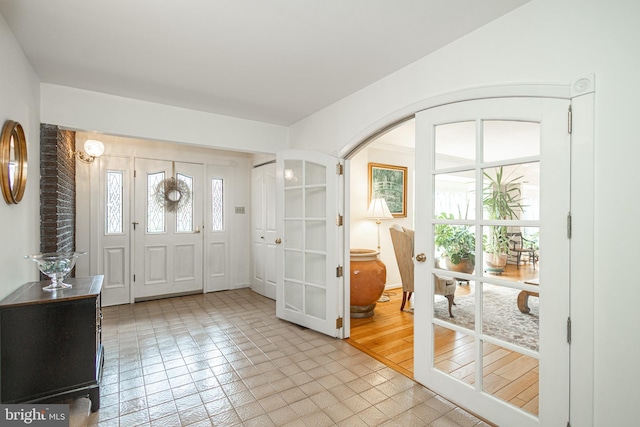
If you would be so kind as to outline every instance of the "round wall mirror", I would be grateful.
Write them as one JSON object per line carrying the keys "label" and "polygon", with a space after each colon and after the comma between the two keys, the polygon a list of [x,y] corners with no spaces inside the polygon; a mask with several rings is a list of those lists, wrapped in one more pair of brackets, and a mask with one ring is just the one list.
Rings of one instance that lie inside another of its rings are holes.
{"label": "round wall mirror", "polygon": [[0,138],[0,168],[1,166],[0,181],[2,191],[5,201],[9,204],[16,204],[21,201],[25,191],[27,175],[27,149],[25,136],[22,126],[17,122],[9,120],[4,124]]}

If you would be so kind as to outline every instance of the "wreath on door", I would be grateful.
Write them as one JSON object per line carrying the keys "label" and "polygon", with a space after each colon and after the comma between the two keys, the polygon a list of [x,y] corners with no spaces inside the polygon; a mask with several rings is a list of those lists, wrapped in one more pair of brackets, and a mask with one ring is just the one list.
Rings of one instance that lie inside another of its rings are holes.
{"label": "wreath on door", "polygon": [[155,198],[157,203],[165,207],[166,211],[174,212],[188,204],[191,196],[190,190],[187,184],[182,180],[172,177],[163,180],[158,183],[155,188]]}

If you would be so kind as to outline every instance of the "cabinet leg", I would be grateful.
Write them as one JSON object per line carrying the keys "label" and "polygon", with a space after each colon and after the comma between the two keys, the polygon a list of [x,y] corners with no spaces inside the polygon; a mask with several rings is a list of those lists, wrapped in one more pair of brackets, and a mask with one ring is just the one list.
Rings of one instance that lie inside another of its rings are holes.
{"label": "cabinet leg", "polygon": [[89,398],[91,402],[91,406],[90,410],[92,413],[98,411],[100,407],[100,391],[99,387],[98,387],[91,389],[89,392]]}

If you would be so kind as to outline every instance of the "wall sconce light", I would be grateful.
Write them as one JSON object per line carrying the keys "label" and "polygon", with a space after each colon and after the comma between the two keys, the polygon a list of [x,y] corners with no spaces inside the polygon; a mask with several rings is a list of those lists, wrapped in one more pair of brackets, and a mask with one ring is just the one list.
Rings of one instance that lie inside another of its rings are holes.
{"label": "wall sconce light", "polygon": [[104,146],[102,142],[97,140],[87,140],[84,144],[84,151],[73,151],[70,153],[70,157],[74,156],[80,161],[87,164],[94,162],[95,158],[101,156],[104,152]]}

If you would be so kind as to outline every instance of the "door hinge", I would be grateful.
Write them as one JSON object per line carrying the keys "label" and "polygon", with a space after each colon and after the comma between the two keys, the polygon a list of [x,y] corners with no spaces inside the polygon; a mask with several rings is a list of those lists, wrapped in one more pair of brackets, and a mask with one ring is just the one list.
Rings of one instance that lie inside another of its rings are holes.
{"label": "door hinge", "polygon": [[570,344],[571,344],[571,340],[572,326],[571,318],[569,317],[567,320],[567,343]]}
{"label": "door hinge", "polygon": [[570,423],[568,420],[567,425],[566,427],[571,427]]}
{"label": "door hinge", "polygon": [[571,239],[572,237],[572,217],[570,211],[567,215],[567,238]]}
{"label": "door hinge", "polygon": [[136,276],[134,273],[133,278],[133,282],[137,281],[136,280]]}
{"label": "door hinge", "polygon": [[336,320],[336,329],[339,329],[343,328],[343,319],[342,317],[338,317]]}
{"label": "door hinge", "polygon": [[339,214],[336,219],[336,225],[339,226],[343,226],[343,216]]}
{"label": "door hinge", "polygon": [[135,170],[134,169],[133,173],[134,179],[137,175],[137,171]]}
{"label": "door hinge", "polygon": [[338,266],[336,270],[336,277],[342,277],[343,275],[343,266]]}
{"label": "door hinge", "polygon": [[572,132],[572,108],[573,107],[569,106],[568,113],[568,133],[571,134]]}
{"label": "door hinge", "polygon": [[343,165],[339,163],[336,166],[336,174],[339,175],[343,175],[344,172]]}

